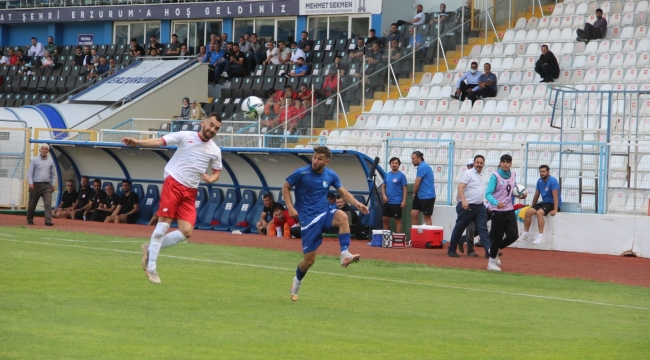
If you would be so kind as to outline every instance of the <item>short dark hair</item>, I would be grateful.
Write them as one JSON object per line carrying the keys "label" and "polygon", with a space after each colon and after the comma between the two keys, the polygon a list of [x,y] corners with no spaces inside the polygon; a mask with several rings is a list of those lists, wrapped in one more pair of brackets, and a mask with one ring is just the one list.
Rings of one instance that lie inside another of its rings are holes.
{"label": "short dark hair", "polygon": [[264,199],[271,199],[272,201],[273,197],[271,193],[265,193],[267,194],[263,194],[262,197]]}
{"label": "short dark hair", "polygon": [[70,182],[74,184],[76,182],[72,179],[68,179],[66,183],[70,183]]}
{"label": "short dark hair", "polygon": [[597,8],[595,12],[598,13],[598,12],[603,13],[603,10],[601,8]]}
{"label": "short dark hair", "polygon": [[[151,36],[150,34],[150,38],[157,38],[156,35],[152,34]],[[176,36],[174,35],[176,34],[172,35],[172,36]]]}
{"label": "short dark hair", "polygon": [[539,165],[539,170],[544,169],[546,169],[549,173],[550,171],[550,169],[548,165],[541,165],[540,167]]}
{"label": "short dark hair", "polygon": [[541,44],[541,48],[547,48],[548,50],[548,46],[545,44],[543,44],[542,46]]}
{"label": "short dark hair", "polygon": [[397,23],[392,23],[391,26],[398,26]]}
{"label": "short dark hair", "polygon": [[222,120],[221,115],[215,112],[213,112],[209,114],[206,118],[215,117],[217,121],[222,122]]}
{"label": "short dark hair", "polygon": [[292,86],[287,84],[284,88],[285,90],[289,90],[289,89],[293,90]]}
{"label": "short dark hair", "polygon": [[132,185],[131,181],[127,179],[125,179],[120,183],[125,184],[125,183],[128,184],[130,186]]}
{"label": "short dark hair", "polygon": [[37,40],[37,38],[36,37],[32,37],[31,40]]}
{"label": "short dark hair", "polygon": [[326,146],[318,146],[314,148],[313,149],[314,154],[324,154],[328,160],[331,156],[331,150]]}
{"label": "short dark hair", "polygon": [[306,31],[302,31],[301,35],[302,34],[306,34],[308,35],[310,34]]}
{"label": "short dark hair", "polygon": [[389,160],[389,164],[393,162],[393,161],[397,161],[399,165],[400,164],[401,166],[401,160],[397,157],[393,157]]}
{"label": "short dark hair", "polygon": [[101,184],[102,183],[100,179],[96,178],[97,179],[94,179],[93,183],[97,183]]}
{"label": "short dark hair", "polygon": [[77,46],[76,49],[81,50],[82,50],[82,47],[81,46]]}
{"label": "short dark hair", "polygon": [[85,175],[84,175],[80,177],[82,178],[80,179],[84,179],[89,180],[89,177]]}
{"label": "short dark hair", "polygon": [[132,38],[131,37],[130,42],[136,42],[137,44],[137,39],[136,38]]}
{"label": "short dark hair", "polygon": [[336,194],[335,197],[337,200],[340,199],[342,199],[342,196],[340,194]]}
{"label": "short dark hair", "polygon": [[328,193],[327,196],[328,199],[335,199],[336,197],[337,196],[333,193]]}
{"label": "short dark hair", "polygon": [[374,29],[370,29],[369,32],[377,33],[376,32],[376,30]]}
{"label": "short dark hair", "polygon": [[505,154],[500,157],[500,162],[503,162],[512,163],[512,156],[508,154]]}
{"label": "short dark hair", "polygon": [[172,34],[171,37],[178,37],[177,34]]}
{"label": "short dark hair", "polygon": [[481,158],[482,159],[485,161],[485,160],[484,156],[483,156],[479,154],[474,157],[474,161],[476,161],[477,158]]}
{"label": "short dark hair", "polygon": [[337,55],[336,54],[335,59],[337,58],[339,59],[343,58],[339,55]]}
{"label": "short dark hair", "polygon": [[423,153],[419,151],[415,151],[411,154],[413,155],[417,155],[415,156],[421,159],[424,160]]}
{"label": "short dark hair", "polygon": [[297,47],[297,42],[293,41],[291,43],[290,41],[290,46],[296,45]]}
{"label": "short dark hair", "polygon": [[471,62],[470,66],[473,65],[477,65],[478,67],[478,62],[474,61],[472,62]]}
{"label": "short dark hair", "polygon": [[273,213],[279,210],[279,211],[283,211],[286,209],[280,204],[276,204],[272,207],[272,211]]}

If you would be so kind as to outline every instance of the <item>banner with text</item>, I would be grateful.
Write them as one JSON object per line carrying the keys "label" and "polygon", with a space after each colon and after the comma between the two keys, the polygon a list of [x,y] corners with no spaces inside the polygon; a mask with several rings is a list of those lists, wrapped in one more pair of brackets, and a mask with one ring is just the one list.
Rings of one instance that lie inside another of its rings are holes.
{"label": "banner with text", "polygon": [[376,14],[381,14],[382,10],[382,0],[354,0],[332,1],[306,0],[300,0],[300,15],[318,15],[341,14],[367,13]]}

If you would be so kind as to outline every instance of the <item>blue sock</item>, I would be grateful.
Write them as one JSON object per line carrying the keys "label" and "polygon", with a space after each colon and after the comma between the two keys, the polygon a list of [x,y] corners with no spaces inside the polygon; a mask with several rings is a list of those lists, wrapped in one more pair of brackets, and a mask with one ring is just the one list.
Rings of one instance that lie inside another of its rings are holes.
{"label": "blue sock", "polygon": [[341,252],[346,251],[348,250],[350,243],[350,233],[346,233],[342,234],[340,233],[338,236],[339,242],[340,244]]}
{"label": "blue sock", "polygon": [[296,277],[300,282],[303,279],[306,274],[307,271],[303,272],[301,271],[299,265],[296,270]]}

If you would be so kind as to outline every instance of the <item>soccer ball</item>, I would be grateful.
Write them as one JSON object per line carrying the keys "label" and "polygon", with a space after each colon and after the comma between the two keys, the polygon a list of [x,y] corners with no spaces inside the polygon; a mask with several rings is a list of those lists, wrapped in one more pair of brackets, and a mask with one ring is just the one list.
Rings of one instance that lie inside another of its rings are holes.
{"label": "soccer ball", "polygon": [[524,198],[527,196],[526,187],[522,184],[517,184],[514,189],[513,191],[513,195],[516,197],[520,198]]}
{"label": "soccer ball", "polygon": [[264,104],[263,100],[258,97],[254,96],[250,96],[243,100],[241,107],[245,117],[248,118],[255,119],[259,117],[263,112],[264,108]]}

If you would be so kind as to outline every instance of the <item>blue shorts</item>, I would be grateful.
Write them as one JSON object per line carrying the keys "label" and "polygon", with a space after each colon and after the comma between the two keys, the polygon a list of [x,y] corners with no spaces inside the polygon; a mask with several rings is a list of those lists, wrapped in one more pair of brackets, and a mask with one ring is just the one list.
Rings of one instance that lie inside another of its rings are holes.
{"label": "blue shorts", "polygon": [[309,222],[305,222],[306,224],[301,223],[301,231],[302,249],[304,254],[314,251],[322,244],[322,233],[327,229],[331,228],[333,219],[335,214],[338,210],[336,209],[330,209],[327,211],[322,213]]}

